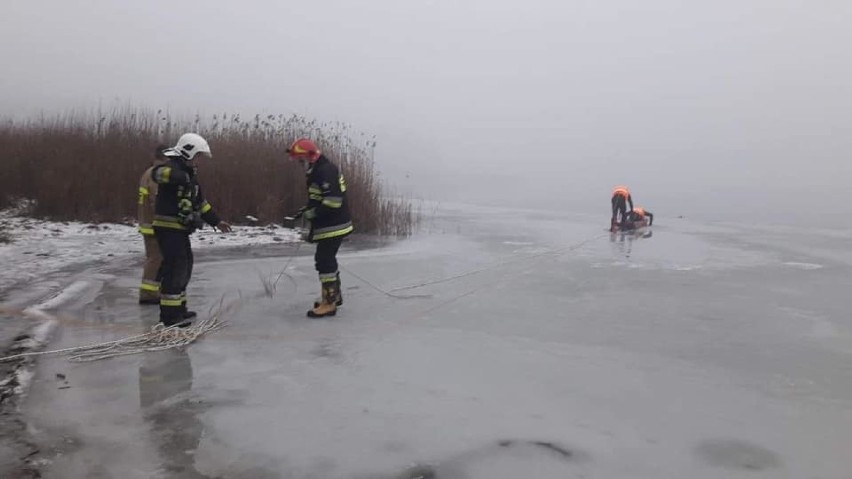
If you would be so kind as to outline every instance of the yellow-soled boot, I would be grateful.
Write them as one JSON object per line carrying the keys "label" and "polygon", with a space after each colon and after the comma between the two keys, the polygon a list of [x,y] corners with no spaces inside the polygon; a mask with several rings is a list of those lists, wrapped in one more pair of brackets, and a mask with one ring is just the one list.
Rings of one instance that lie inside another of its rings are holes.
{"label": "yellow-soled boot", "polygon": [[332,316],[336,315],[337,306],[335,304],[337,296],[336,288],[334,283],[330,283],[323,286],[322,299],[313,309],[307,312],[307,316],[313,318],[318,318]]}
{"label": "yellow-soled boot", "polygon": [[[339,271],[336,275],[336,280],[334,284],[336,293],[334,302],[337,307],[343,306],[342,288],[340,280],[340,276]],[[316,308],[321,304],[321,301],[315,301],[313,307]],[[322,298],[322,292],[321,295]]]}

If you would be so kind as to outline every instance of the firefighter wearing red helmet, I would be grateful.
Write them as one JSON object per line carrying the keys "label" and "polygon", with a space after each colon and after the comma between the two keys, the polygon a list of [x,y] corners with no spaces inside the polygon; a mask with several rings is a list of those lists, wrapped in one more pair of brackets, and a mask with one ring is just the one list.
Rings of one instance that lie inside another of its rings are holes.
{"label": "firefighter wearing red helmet", "polygon": [[342,305],[341,283],[336,256],[344,238],[354,231],[349,211],[346,195],[347,185],[337,166],[326,157],[311,139],[302,138],[297,140],[286,150],[291,159],[304,162],[306,166],[306,182],[308,190],[308,203],[293,216],[297,218],[303,217],[310,222],[309,241],[316,243],[315,264],[321,286],[321,298],[307,314],[310,317],[335,316],[338,306]]}

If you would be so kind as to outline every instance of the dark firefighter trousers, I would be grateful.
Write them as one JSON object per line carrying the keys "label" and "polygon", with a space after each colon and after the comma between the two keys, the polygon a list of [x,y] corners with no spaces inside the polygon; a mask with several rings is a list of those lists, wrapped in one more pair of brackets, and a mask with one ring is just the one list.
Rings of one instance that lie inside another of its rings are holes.
{"label": "dark firefighter trousers", "polygon": [[316,241],[315,266],[316,270],[319,274],[320,282],[324,285],[337,282],[339,277],[338,264],[336,257],[344,237],[335,237]]}
{"label": "dark firefighter trousers", "polygon": [[625,197],[620,195],[613,196],[611,201],[612,205],[612,224],[619,224],[626,221],[627,211],[627,202]]}
{"label": "dark firefighter trousers", "polygon": [[156,228],[156,235],[163,259],[161,269],[160,320],[168,325],[182,318],[187,309],[186,304],[186,289],[192,274],[194,259],[191,247],[190,236],[188,232],[163,228]]}

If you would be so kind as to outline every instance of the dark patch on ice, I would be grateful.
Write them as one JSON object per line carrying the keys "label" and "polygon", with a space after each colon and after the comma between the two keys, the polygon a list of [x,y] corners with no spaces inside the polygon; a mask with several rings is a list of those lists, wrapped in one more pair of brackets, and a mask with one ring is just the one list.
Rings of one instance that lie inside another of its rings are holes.
{"label": "dark patch on ice", "polygon": [[769,450],[742,440],[734,439],[710,439],[700,442],[695,448],[695,453],[707,464],[728,469],[741,470],[761,470],[780,467],[781,461],[777,454]]}
{"label": "dark patch on ice", "polygon": [[554,452],[566,459],[571,458],[573,455],[572,451],[549,441],[524,441],[502,440],[497,443],[501,447],[511,447],[517,445],[528,445],[540,447]]}
{"label": "dark patch on ice", "polygon": [[[418,464],[410,467],[401,472],[391,476],[371,475],[371,479],[381,478],[396,479],[460,479],[470,477],[471,470],[494,461],[504,460],[508,457],[533,462],[545,460],[549,457],[555,459],[569,467],[573,464],[578,464],[588,460],[588,454],[577,451],[551,441],[504,439],[481,448],[465,451],[436,463],[430,464]],[[541,450],[545,455],[532,453]]]}
{"label": "dark patch on ice", "polygon": [[550,450],[559,454],[563,457],[567,459],[573,457],[573,452],[558,445],[551,442],[546,442],[536,441],[531,444]]}
{"label": "dark patch on ice", "polygon": [[430,299],[434,298],[434,295],[430,294],[420,294],[404,295],[400,295],[394,294],[391,296],[395,299],[400,299],[404,300],[413,299]]}
{"label": "dark patch on ice", "polygon": [[331,359],[341,359],[343,356],[339,348],[340,348],[339,344],[332,342],[322,342],[315,347],[312,351],[312,354],[317,357]]}
{"label": "dark patch on ice", "polygon": [[[25,385],[19,382],[24,373],[34,371],[35,360],[30,357],[19,357],[0,362],[0,477],[38,477],[30,474],[29,458],[34,447],[30,442],[30,434],[26,427],[19,409],[19,405]],[[24,333],[15,334],[9,342],[8,337],[15,333],[5,328],[0,334],[0,357],[10,357],[37,350],[41,345],[32,339],[32,335]],[[17,328],[10,318],[3,316],[0,321],[10,320],[8,324],[10,328]],[[10,457],[24,458],[17,464]],[[16,472],[9,474],[13,468]],[[2,333],[10,335],[2,337]]]}

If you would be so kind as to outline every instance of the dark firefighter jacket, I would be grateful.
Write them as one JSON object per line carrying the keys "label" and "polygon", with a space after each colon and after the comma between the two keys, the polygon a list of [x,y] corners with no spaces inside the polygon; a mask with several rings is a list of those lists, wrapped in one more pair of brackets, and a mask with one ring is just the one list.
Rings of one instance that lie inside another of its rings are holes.
{"label": "dark firefighter jacket", "polygon": [[181,158],[171,158],[165,163],[154,168],[151,174],[152,178],[159,186],[156,198],[153,222],[153,227],[184,231],[191,233],[202,224],[202,220],[212,226],[217,226],[220,221],[219,216],[213,211],[212,207],[204,198],[195,173]]}
{"label": "dark firefighter jacket", "polygon": [[348,235],[354,230],[351,220],[346,195],[346,183],[344,177],[335,165],[323,155],[307,171],[307,184],[309,199],[304,216],[311,222],[310,242]]}

